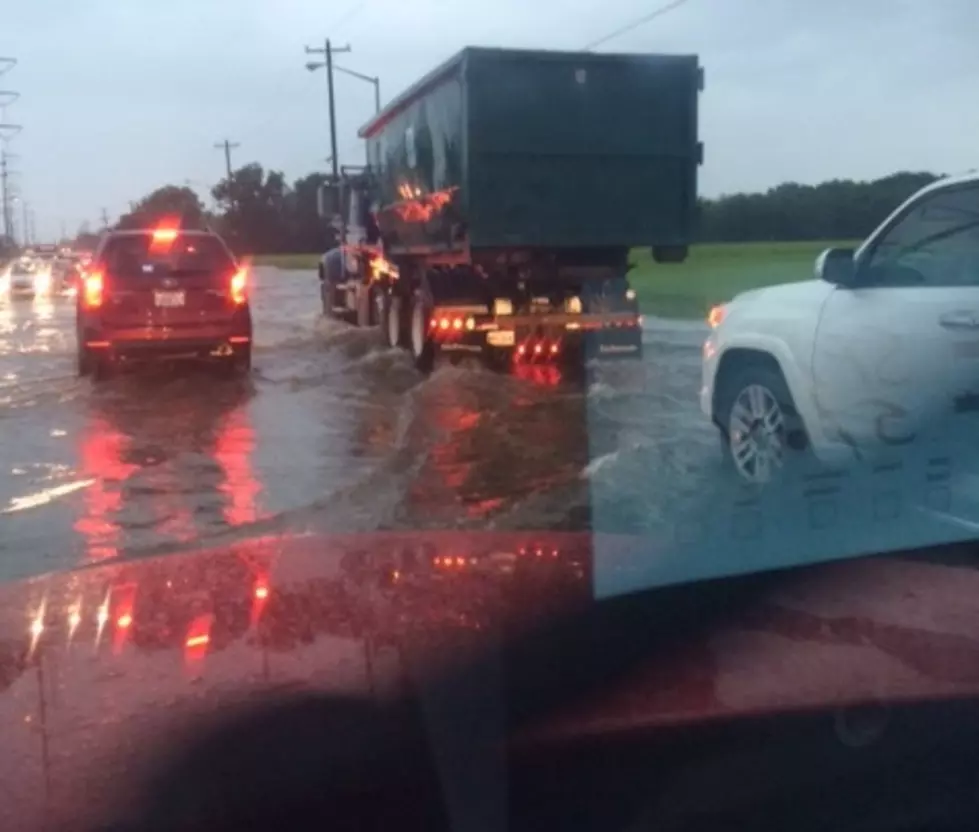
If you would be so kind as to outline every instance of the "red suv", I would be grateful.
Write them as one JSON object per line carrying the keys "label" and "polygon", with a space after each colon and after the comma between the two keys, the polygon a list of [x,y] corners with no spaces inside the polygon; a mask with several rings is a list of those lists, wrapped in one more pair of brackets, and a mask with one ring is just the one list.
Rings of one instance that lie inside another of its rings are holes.
{"label": "red suv", "polygon": [[251,365],[252,328],[246,271],[240,267],[222,239],[212,232],[161,227],[154,230],[114,231],[104,236],[90,264],[85,268],[77,298],[78,374],[105,377],[115,366],[156,359],[197,359],[221,363],[233,372],[247,373]]}

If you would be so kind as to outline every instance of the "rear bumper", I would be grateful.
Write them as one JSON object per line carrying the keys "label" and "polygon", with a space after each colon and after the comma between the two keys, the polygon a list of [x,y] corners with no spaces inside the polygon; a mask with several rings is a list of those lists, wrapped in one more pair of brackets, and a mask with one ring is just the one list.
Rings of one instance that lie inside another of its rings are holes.
{"label": "rear bumper", "polygon": [[436,333],[436,345],[444,353],[474,353],[527,363],[544,363],[642,358],[642,334],[641,317],[636,314],[618,314],[605,316],[592,315],[576,316],[559,315],[510,317],[480,322],[474,330],[448,334],[440,338]]}
{"label": "rear bumper", "polygon": [[115,359],[139,361],[143,360],[166,359],[225,360],[248,351],[251,347],[252,333],[250,327],[203,326],[180,330],[144,328],[99,329],[85,328],[80,345]]}

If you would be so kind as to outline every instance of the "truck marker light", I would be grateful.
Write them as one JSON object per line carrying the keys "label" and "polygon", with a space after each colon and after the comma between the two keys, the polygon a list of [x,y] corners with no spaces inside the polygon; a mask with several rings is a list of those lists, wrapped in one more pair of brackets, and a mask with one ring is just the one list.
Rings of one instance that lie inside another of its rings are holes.
{"label": "truck marker light", "polygon": [[559,348],[557,343],[553,343],[550,348],[550,351],[552,355],[557,353]]}
{"label": "truck marker light", "polygon": [[473,317],[468,317],[465,322],[465,327],[467,331],[473,331],[475,328],[475,321]]}
{"label": "truck marker light", "polygon": [[447,330],[449,327],[449,320],[446,318],[442,318],[439,323],[440,328],[443,330]]}
{"label": "truck marker light", "polygon": [[461,330],[463,327],[463,321],[460,317],[453,320],[453,329],[457,330]]}
{"label": "truck marker light", "polygon": [[534,347],[534,352],[535,354],[539,354],[541,353],[543,349],[543,345],[541,343],[537,343]]}

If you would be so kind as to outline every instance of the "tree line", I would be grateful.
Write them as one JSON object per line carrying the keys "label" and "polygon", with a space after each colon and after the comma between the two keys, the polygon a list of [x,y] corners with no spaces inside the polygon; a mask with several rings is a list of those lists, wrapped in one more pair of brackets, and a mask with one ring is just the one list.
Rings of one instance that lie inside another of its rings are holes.
{"label": "tree line", "polygon": [[[315,172],[288,183],[283,173],[253,163],[238,169],[211,189],[217,207],[208,210],[192,188],[166,184],[131,205],[131,211],[120,217],[115,227],[122,229],[144,227],[162,216],[180,216],[184,226],[211,227],[223,235],[238,254],[320,253],[331,245],[333,231],[317,212],[317,191],[327,176]],[[814,185],[784,183],[763,192],[732,194],[698,200],[698,240],[702,242],[735,242],[858,239],[867,236],[900,202],[939,176],[925,172],[899,172],[873,181],[833,180]]]}

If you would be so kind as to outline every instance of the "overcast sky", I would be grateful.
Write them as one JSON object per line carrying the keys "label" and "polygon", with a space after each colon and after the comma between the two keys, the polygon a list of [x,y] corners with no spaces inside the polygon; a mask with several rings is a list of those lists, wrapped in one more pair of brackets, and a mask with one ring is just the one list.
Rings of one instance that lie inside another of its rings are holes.
{"label": "overcast sky", "polygon": [[[224,174],[224,157],[214,144],[226,137],[240,143],[232,158],[236,166],[252,161],[283,170],[290,180],[324,166],[328,150],[325,75],[305,71],[304,44],[319,44],[327,35],[354,48],[336,63],[380,78],[385,101],[464,45],[576,49],[664,4],[658,0],[187,0],[0,0],[0,55],[17,57],[19,66],[0,78],[0,88],[20,91],[22,98],[6,111],[6,121],[23,124],[23,133],[8,146],[17,155],[18,185],[35,210],[38,236],[55,237],[63,222],[72,233],[84,219],[96,224],[102,206],[116,217],[133,200],[162,184],[191,182],[203,193]],[[701,99],[701,135],[707,149],[699,187],[703,194],[762,189],[786,180],[814,183],[832,177],[873,178],[900,169],[960,172],[979,165],[979,0],[689,0],[678,8],[599,47],[600,51],[698,53],[706,72],[707,88]],[[355,131],[374,110],[370,85],[341,75],[336,80],[340,161],[360,162],[364,156]]]}

